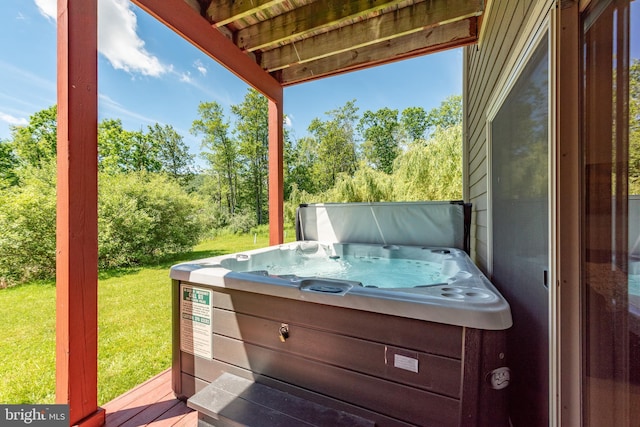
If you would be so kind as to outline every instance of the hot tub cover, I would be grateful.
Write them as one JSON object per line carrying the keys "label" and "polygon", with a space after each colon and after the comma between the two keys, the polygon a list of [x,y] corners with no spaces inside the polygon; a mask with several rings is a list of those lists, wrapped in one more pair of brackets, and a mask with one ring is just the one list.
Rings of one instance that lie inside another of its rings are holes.
{"label": "hot tub cover", "polygon": [[469,254],[469,241],[470,205],[459,201],[428,201],[426,202],[387,202],[365,203],[331,203],[303,204],[298,208],[296,222],[297,240],[313,240],[326,242],[413,245],[425,245],[438,247],[452,247],[465,250]]}

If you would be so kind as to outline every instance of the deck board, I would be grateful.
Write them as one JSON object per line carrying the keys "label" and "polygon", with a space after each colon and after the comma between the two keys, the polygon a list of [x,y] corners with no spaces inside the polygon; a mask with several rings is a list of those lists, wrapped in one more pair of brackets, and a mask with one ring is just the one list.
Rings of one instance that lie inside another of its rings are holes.
{"label": "deck board", "polygon": [[197,425],[197,413],[186,406],[186,403],[175,398],[171,386],[171,373],[170,369],[159,374],[133,389],[127,392],[102,406],[106,412],[105,427],[134,427],[147,425],[154,427],[191,427]]}

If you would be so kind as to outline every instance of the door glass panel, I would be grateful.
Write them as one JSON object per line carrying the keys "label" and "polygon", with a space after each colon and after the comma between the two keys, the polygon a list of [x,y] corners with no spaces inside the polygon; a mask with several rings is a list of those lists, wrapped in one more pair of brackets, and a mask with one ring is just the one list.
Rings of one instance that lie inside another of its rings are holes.
{"label": "door glass panel", "polygon": [[492,248],[492,281],[510,303],[514,325],[508,332],[508,361],[513,373],[510,388],[510,416],[514,426],[540,426],[548,424],[548,296],[547,277],[549,253],[548,150],[549,142],[549,59],[548,34],[540,40],[490,125],[491,139],[491,210],[493,243]]}
{"label": "door glass panel", "polygon": [[583,41],[582,46],[582,160],[583,199],[581,300],[583,315],[583,416],[585,426],[637,426],[640,419],[640,98],[640,69],[639,42],[640,6],[639,1],[592,1],[582,18]]}

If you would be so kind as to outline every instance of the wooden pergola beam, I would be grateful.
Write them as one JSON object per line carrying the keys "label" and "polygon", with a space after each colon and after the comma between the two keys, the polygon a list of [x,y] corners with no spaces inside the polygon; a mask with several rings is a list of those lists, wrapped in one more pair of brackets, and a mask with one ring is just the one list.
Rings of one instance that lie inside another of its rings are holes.
{"label": "wooden pergola beam", "polygon": [[480,15],[482,11],[478,5],[466,1],[450,2],[441,2],[418,3],[401,9],[393,13],[388,13],[374,17],[334,31],[305,39],[293,44],[288,44],[279,48],[268,50],[262,54],[261,67],[271,72],[286,67],[290,64],[301,64],[356,49],[407,36],[441,24],[462,21]]}
{"label": "wooden pergola beam", "polygon": [[265,10],[273,6],[284,2],[285,0],[225,0],[221,1],[212,1],[206,10],[207,17],[215,17],[218,19],[212,25],[216,28]]}
{"label": "wooden pergola beam", "polygon": [[345,52],[333,56],[328,60],[319,60],[296,64],[280,70],[281,77],[286,86],[317,78],[321,76],[328,76],[336,74],[336,70],[343,72],[356,70],[420,55],[477,42],[477,18],[473,17],[444,26],[438,26],[404,36],[360,48],[352,52]]}
{"label": "wooden pergola beam", "polygon": [[228,39],[219,31],[211,26],[204,17],[197,15],[191,7],[183,0],[133,0],[134,3],[208,55],[241,79],[272,100],[277,100],[281,95],[282,87],[279,82],[261,68],[247,55],[242,52]]}
{"label": "wooden pergola beam", "polygon": [[58,115],[57,140],[57,205],[56,324],[56,403],[69,404],[71,425],[98,426],[104,423],[104,412],[97,407],[97,296],[98,285],[97,164],[97,0],[58,0],[57,25],[57,93]]}
{"label": "wooden pergola beam", "polygon": [[323,2],[313,2],[303,6],[298,10],[291,11],[276,17],[272,20],[259,23],[237,31],[236,37],[239,48],[250,51],[272,47],[291,40],[311,34],[321,27],[329,25],[339,26],[341,22],[353,20],[371,13],[380,11],[391,6],[403,3],[406,0],[328,0]]}

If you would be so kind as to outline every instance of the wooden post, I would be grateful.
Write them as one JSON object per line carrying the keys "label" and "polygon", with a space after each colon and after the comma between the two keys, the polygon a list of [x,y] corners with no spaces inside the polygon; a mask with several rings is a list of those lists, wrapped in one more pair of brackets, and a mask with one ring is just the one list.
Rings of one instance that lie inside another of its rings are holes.
{"label": "wooden post", "polygon": [[283,185],[283,96],[281,87],[279,100],[269,99],[269,213],[270,235],[270,245],[274,245],[283,243],[283,226],[284,222],[283,211]]}
{"label": "wooden post", "polygon": [[558,281],[555,311],[556,320],[553,325],[556,330],[557,356],[555,374],[552,370],[552,391],[558,395],[557,404],[551,410],[550,424],[565,425],[582,425],[582,345],[582,333],[581,318],[583,314],[581,306],[582,299],[580,286],[581,268],[581,178],[580,117],[581,111],[580,94],[582,78],[580,68],[582,49],[580,38],[582,33],[579,1],[564,2],[558,10],[556,49],[556,121],[555,157],[557,162],[556,205],[556,242]]}
{"label": "wooden post", "polygon": [[97,407],[97,158],[97,0],[58,0],[57,35],[57,93],[58,113],[57,168],[57,285],[56,396],[56,402],[70,405],[70,425],[95,426],[104,425],[104,412]]}

